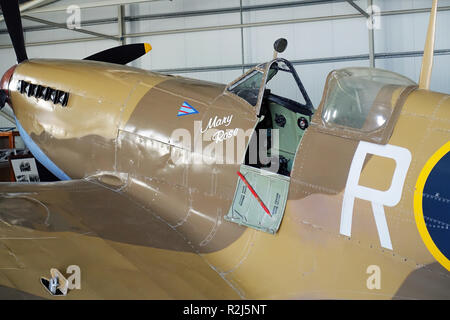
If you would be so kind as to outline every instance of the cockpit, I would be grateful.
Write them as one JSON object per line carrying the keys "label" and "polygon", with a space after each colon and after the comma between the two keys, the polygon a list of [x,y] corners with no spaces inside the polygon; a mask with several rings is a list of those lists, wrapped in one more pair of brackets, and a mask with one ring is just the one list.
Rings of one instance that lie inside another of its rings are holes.
{"label": "cockpit", "polygon": [[[242,77],[230,85],[227,90],[235,94],[245,100],[253,106],[257,107],[259,101],[266,99],[281,99],[285,105],[290,105],[290,108],[296,109],[296,107],[309,109],[313,110],[313,106],[295,69],[289,61],[284,59],[276,59],[270,63],[269,69],[267,63],[259,65]],[[264,95],[260,96],[261,92]]]}
{"label": "cockpit", "polygon": [[[259,149],[263,144],[267,149],[268,159],[277,157],[277,173],[289,177],[298,145],[301,140],[314,112],[314,107],[293,65],[287,60],[279,58],[268,63],[257,66],[242,77],[230,85],[227,90],[243,99],[254,107],[259,120],[250,144],[256,146],[256,152],[259,156],[264,153]],[[272,161],[263,162],[260,157],[252,157],[251,148],[248,148],[245,161],[246,165],[262,169],[274,166]],[[276,144],[273,138],[276,131]],[[261,132],[266,133],[262,138]]]}
{"label": "cockpit", "polygon": [[[267,140],[263,143],[267,148],[268,157],[277,156],[279,161],[279,166],[277,173],[286,176],[290,175],[298,146],[306,130],[310,124],[316,126],[324,132],[352,139],[369,141],[382,144],[390,137],[393,127],[391,120],[395,118],[395,112],[397,104],[408,91],[417,85],[411,80],[398,74],[385,70],[370,68],[348,68],[332,71],[327,78],[322,101],[317,110],[317,115],[313,117],[316,111],[293,65],[287,60],[279,58],[267,63],[257,66],[227,87],[228,92],[232,93],[243,99],[255,108],[255,112],[259,119],[252,137],[260,155],[260,143],[261,137],[259,133],[263,131],[267,133]],[[260,161],[259,156],[257,161],[252,159],[249,147],[245,160],[246,165],[262,169],[274,164],[265,164]],[[277,134],[277,145],[272,144],[275,130]]]}
{"label": "cockpit", "polygon": [[[240,168],[240,173],[246,181],[238,180],[232,205],[224,219],[274,234],[279,228],[287,200],[291,175],[298,152],[308,152],[300,147],[303,138],[306,132],[318,135],[333,135],[357,141],[363,140],[382,145],[388,143],[400,113],[404,101],[417,86],[414,82],[407,78],[388,71],[370,68],[349,68],[333,71],[329,75],[326,81],[323,97],[319,107],[315,109],[299,77],[291,63],[284,59],[275,59],[267,64],[259,65],[228,86],[227,91],[246,101],[248,108],[253,108],[257,117],[254,130],[247,148],[245,159]],[[248,192],[246,183],[250,185],[258,195],[258,200]],[[260,203],[265,204],[267,210],[263,210]]]}

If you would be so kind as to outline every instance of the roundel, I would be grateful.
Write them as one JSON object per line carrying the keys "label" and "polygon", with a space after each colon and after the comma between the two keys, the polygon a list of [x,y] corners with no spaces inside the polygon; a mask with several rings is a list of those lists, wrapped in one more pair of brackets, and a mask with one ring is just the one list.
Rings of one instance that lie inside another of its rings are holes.
{"label": "roundel", "polygon": [[416,223],[421,236],[427,248],[438,262],[450,271],[450,141],[442,147],[428,160],[419,176],[416,186],[414,197],[414,210]]}

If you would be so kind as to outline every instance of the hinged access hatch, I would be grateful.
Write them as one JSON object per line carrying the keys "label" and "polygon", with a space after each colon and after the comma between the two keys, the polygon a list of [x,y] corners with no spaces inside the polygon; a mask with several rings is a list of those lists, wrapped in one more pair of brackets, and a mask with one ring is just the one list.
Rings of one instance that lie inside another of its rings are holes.
{"label": "hinged access hatch", "polygon": [[[273,234],[277,232],[280,226],[283,217],[289,189],[289,184],[290,178],[282,175],[271,173],[267,171],[244,165],[241,165],[240,172],[257,195],[256,197],[243,180],[239,179],[231,208],[225,218],[227,220]],[[257,197],[262,201],[269,211],[270,215],[266,212]]]}

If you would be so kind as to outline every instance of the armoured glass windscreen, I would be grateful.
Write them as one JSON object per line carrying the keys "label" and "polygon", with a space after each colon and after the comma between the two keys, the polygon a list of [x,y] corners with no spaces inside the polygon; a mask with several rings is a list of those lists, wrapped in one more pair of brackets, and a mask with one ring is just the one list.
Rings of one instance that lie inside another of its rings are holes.
{"label": "armoured glass windscreen", "polygon": [[262,84],[263,72],[258,70],[254,70],[254,71],[250,73],[246,76],[231,86],[228,90],[249,102],[252,106],[256,106],[258,99],[259,91]]}
{"label": "armoured glass windscreen", "polygon": [[299,103],[306,105],[306,102],[300,89],[294,77],[289,68],[285,65],[283,61],[278,61],[273,65],[272,65],[267,78],[266,89],[270,89],[271,94],[283,97]]}
{"label": "armoured glass windscreen", "polygon": [[327,86],[322,116],[324,123],[328,126],[340,126],[358,130],[364,132],[372,132],[384,126],[390,118],[402,91],[406,86],[416,85],[413,81],[403,76],[384,70],[369,68],[348,68],[335,71],[330,75]]}

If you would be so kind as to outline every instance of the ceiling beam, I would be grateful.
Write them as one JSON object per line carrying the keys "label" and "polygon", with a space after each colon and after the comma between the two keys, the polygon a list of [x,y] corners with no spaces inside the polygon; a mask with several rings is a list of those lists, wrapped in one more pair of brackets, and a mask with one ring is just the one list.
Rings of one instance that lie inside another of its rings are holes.
{"label": "ceiling beam", "polygon": [[[150,36],[182,33],[232,29],[241,28],[248,28],[273,25],[277,25],[310,22],[361,18],[361,14],[350,14],[346,15],[328,16],[322,17],[302,18],[298,19],[274,21],[265,22],[228,25],[209,27],[192,28],[160,31],[152,32],[146,32],[134,34],[124,34],[124,38],[130,38],[142,36]],[[72,43],[87,41],[94,41],[105,40],[99,37],[91,37],[87,38],[82,38],[58,40],[25,43],[28,46],[53,45],[57,44]],[[431,9],[427,8],[421,8],[419,9],[406,9],[390,11],[385,11],[380,13],[381,16],[401,15],[406,14],[428,13]],[[446,6],[444,7],[439,7],[437,11],[450,11],[450,6]],[[9,44],[0,45],[0,49],[8,49],[13,47]],[[115,41],[119,41],[116,37]]]}
{"label": "ceiling beam", "polygon": [[358,5],[354,3],[355,2],[351,0],[347,0],[348,3],[359,12],[365,17],[368,19],[369,17],[370,19],[370,15],[364,10],[359,6]]}
{"label": "ceiling beam", "polygon": [[[148,2],[167,1],[173,1],[171,0],[107,0],[103,1],[92,2],[80,3],[73,3],[73,5],[77,5],[81,9],[95,8],[113,6],[131,4]],[[58,6],[48,6],[46,7],[33,9],[28,11],[30,13],[40,13],[51,12],[66,11],[69,5],[62,5]]]}
{"label": "ceiling beam", "polygon": [[[189,11],[176,12],[140,15],[134,16],[124,16],[123,18],[124,22],[147,21],[145,20],[164,19],[187,17],[195,17],[207,15],[236,13],[257,11],[262,10],[268,10],[288,8],[307,6],[328,4],[331,3],[346,2],[346,0],[306,0],[302,1],[296,1],[268,4],[263,4],[239,7],[230,7],[224,8]],[[87,20],[82,22],[83,27],[84,26],[119,23],[117,18],[104,18],[102,19]],[[50,29],[50,27],[36,26],[32,26],[23,28],[25,32],[32,31],[41,31]],[[7,33],[7,29],[1,29],[0,33]]]}
{"label": "ceiling beam", "polygon": [[[58,0],[32,0],[34,1],[29,1],[20,5],[19,8],[19,9],[21,13],[24,12],[31,10],[35,8],[47,5],[57,1]],[[3,21],[4,21],[3,15],[0,15],[0,22]]]}
{"label": "ceiling beam", "polygon": [[75,29],[68,28],[66,24],[62,24],[56,23],[42,19],[26,15],[22,15],[22,18],[28,20],[48,25],[63,29],[64,29],[76,32],[90,35],[101,38],[113,40],[119,40],[119,38],[115,36],[112,36],[95,32],[83,29],[73,28]]}

